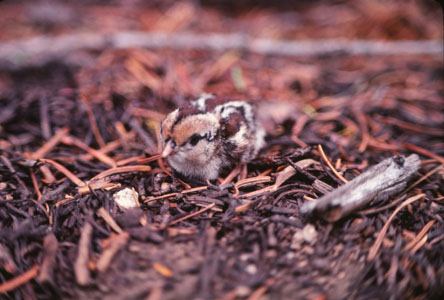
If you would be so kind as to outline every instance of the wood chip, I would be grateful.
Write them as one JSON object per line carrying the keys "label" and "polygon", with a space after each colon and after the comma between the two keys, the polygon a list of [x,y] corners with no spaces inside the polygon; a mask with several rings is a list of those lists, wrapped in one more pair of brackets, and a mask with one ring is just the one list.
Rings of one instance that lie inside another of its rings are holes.
{"label": "wood chip", "polygon": [[89,258],[89,250],[93,229],[92,225],[86,221],[82,228],[81,233],[80,240],[78,246],[78,250],[77,257],[74,263],[74,270],[76,281],[79,285],[84,286],[90,284],[91,280],[90,273],[88,268]]}

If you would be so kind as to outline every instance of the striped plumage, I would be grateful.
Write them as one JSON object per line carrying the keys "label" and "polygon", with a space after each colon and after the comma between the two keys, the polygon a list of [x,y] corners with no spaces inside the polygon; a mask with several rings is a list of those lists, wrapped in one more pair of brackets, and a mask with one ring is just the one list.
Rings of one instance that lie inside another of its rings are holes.
{"label": "striped plumage", "polygon": [[253,107],[248,103],[241,101],[226,101],[213,95],[204,94],[187,105],[170,113],[162,123],[161,132],[164,148],[162,155],[166,158],[171,167],[182,175],[199,180],[211,180],[216,179],[222,169],[231,167],[238,163],[247,163],[255,157],[264,144],[265,131],[256,121]]}

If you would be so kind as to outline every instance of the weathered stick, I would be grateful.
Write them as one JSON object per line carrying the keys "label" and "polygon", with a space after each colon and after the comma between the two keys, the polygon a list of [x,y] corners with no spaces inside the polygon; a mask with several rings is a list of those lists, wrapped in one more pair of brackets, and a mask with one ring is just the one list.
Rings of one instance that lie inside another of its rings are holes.
{"label": "weathered stick", "polygon": [[181,33],[175,34],[160,32],[121,31],[107,34],[94,32],[80,33],[73,33],[56,36],[40,36],[32,38],[0,43],[0,67],[4,69],[16,69],[28,66],[38,66],[52,60],[61,59],[68,54],[81,49],[100,50],[107,48],[122,48],[139,47],[155,49],[162,48],[185,49],[200,49],[218,51],[239,50],[268,55],[299,56],[341,53],[352,55],[391,55],[414,54],[442,54],[442,40],[387,41],[348,40],[344,39],[306,40],[299,41],[266,39],[255,38],[244,34],[207,34]]}
{"label": "weathered stick", "polygon": [[406,158],[402,155],[389,158],[384,160],[371,168],[351,181],[328,194],[314,201],[304,203],[300,210],[302,214],[318,213],[325,219],[331,222],[336,221],[368,203],[373,200],[378,201],[385,200],[404,189],[409,178],[412,175],[420,168],[420,160],[417,154],[412,154]]}

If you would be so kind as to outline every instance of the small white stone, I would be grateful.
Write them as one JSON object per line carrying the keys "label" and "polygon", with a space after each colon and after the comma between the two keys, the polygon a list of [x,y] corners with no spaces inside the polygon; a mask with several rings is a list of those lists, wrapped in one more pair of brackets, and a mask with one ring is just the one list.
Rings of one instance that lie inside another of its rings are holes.
{"label": "small white stone", "polygon": [[241,261],[247,261],[250,257],[250,255],[246,253],[242,254],[239,256],[239,257]]}
{"label": "small white stone", "polygon": [[291,244],[290,247],[293,250],[299,250],[301,247],[302,242],[304,241],[302,231],[303,230],[297,229],[292,238]]}
{"label": "small white stone", "polygon": [[250,264],[246,267],[245,271],[250,274],[253,275],[257,273],[257,268],[254,264]]}
{"label": "small white stone", "polygon": [[238,297],[242,297],[242,298],[246,297],[250,295],[252,291],[251,290],[248,286],[241,285],[237,287],[236,286],[235,292]]}
{"label": "small white stone", "polygon": [[[133,191],[129,188],[126,188],[118,192],[113,195],[113,198],[115,202],[119,207],[120,209],[125,210],[137,207],[137,203],[134,197]],[[138,197],[139,196],[137,192],[135,192],[136,197]]]}
{"label": "small white stone", "polygon": [[315,242],[317,238],[317,232],[315,228],[312,224],[308,224],[303,228],[302,232],[303,238],[307,243],[311,244]]}
{"label": "small white stone", "polygon": [[293,260],[295,257],[295,252],[291,251],[289,252],[287,252],[286,257],[288,260]]}

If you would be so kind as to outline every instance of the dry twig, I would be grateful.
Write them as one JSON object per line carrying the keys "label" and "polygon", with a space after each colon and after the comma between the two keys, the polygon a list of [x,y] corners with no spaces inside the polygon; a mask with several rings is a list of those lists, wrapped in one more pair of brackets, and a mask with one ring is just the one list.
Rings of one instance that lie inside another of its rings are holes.
{"label": "dry twig", "polygon": [[401,155],[386,159],[371,168],[351,181],[328,194],[314,201],[306,202],[301,208],[301,213],[308,214],[314,212],[319,212],[328,221],[336,221],[373,200],[380,201],[387,199],[392,195],[400,192],[406,185],[407,180],[420,168],[420,161],[418,155],[413,154],[405,158]]}

